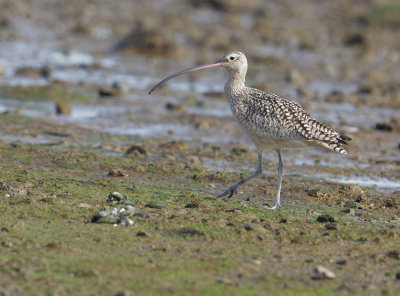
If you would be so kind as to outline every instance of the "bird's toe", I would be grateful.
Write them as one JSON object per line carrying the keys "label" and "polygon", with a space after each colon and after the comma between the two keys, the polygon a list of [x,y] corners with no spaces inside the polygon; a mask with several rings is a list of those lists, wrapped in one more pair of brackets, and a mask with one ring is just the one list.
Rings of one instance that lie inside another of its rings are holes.
{"label": "bird's toe", "polygon": [[230,198],[234,195],[236,194],[237,190],[237,188],[235,187],[231,188],[231,187],[229,188],[220,194],[219,193],[218,197],[222,197],[227,195],[229,194],[228,198]]}

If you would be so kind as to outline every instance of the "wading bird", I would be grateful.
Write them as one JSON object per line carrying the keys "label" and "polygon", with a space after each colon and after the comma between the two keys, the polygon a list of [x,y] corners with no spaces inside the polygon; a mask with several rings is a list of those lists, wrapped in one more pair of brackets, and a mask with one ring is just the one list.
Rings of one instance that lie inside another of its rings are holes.
{"label": "wading bird", "polygon": [[273,148],[278,153],[278,177],[276,194],[273,206],[268,209],[275,209],[280,207],[280,197],[283,169],[281,152],[283,148],[291,148],[311,146],[321,146],[342,154],[347,154],[346,150],[342,147],[350,138],[335,131],[313,118],[298,104],[285,99],[277,95],[245,86],[245,78],[248,67],[246,56],[242,52],[234,51],[226,54],[217,62],[187,69],[176,73],[162,80],[150,90],[149,94],[169,80],[182,74],[202,69],[217,67],[225,67],[228,71],[228,75],[224,90],[234,118],[256,146],[258,155],[258,164],[257,169],[254,173],[234,184],[221,193],[218,197],[226,196],[231,197],[235,194],[239,186],[262,173],[262,154],[265,148]]}

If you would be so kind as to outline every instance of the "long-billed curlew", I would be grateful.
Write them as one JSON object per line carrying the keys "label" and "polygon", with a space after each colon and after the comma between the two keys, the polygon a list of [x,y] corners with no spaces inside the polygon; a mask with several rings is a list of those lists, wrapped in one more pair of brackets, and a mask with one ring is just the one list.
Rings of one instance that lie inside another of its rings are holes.
{"label": "long-billed curlew", "polygon": [[222,197],[227,195],[231,196],[235,194],[239,186],[262,173],[262,153],[265,148],[272,148],[276,150],[279,162],[278,169],[278,178],[276,194],[274,204],[270,209],[280,208],[280,197],[283,169],[281,150],[285,148],[292,148],[310,146],[322,146],[342,154],[347,154],[346,150],[341,146],[352,139],[340,134],[313,118],[298,104],[271,93],[267,93],[254,88],[245,87],[245,78],[248,66],[246,57],[242,52],[234,51],[226,54],[215,63],[208,64],[187,69],[176,73],[162,80],[150,90],[149,95],[158,87],[173,78],[185,73],[202,69],[216,67],[225,67],[228,71],[228,76],[224,89],[234,117],[241,127],[248,135],[256,146],[258,154],[258,164],[257,169],[254,173],[232,185],[217,197]]}

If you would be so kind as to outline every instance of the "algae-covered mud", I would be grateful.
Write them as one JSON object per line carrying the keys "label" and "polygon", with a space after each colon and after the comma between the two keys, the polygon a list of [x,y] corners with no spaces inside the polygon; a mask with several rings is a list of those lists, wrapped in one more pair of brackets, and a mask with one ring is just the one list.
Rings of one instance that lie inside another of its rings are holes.
{"label": "algae-covered mud", "polygon": [[[376,0],[365,3],[333,0],[322,4],[304,0],[299,8],[290,1],[148,1],[139,4],[134,1],[34,1],[29,2],[7,1],[0,4],[0,295],[363,295],[400,295],[400,107],[399,4],[395,1]],[[299,102],[316,118],[353,138],[346,156],[316,148],[284,150],[284,173],[281,209],[269,211],[275,192],[277,160],[274,151],[264,152],[264,174],[240,188],[233,198],[222,199],[215,197],[229,186],[255,170],[257,159],[254,147],[233,120],[223,92],[226,74],[223,69],[207,70],[175,79],[149,97],[148,90],[162,78],[181,69],[218,60],[226,50],[242,50],[249,59],[248,85],[273,92]]]}

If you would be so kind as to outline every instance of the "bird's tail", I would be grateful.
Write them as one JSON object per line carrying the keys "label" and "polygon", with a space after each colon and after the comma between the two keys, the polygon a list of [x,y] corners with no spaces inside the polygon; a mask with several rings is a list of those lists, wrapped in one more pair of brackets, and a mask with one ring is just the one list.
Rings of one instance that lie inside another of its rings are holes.
{"label": "bird's tail", "polygon": [[339,136],[334,140],[336,141],[320,141],[317,143],[329,149],[342,154],[347,154],[347,151],[341,146],[344,145],[348,145],[347,141],[353,140],[349,137],[344,135],[339,134]]}

